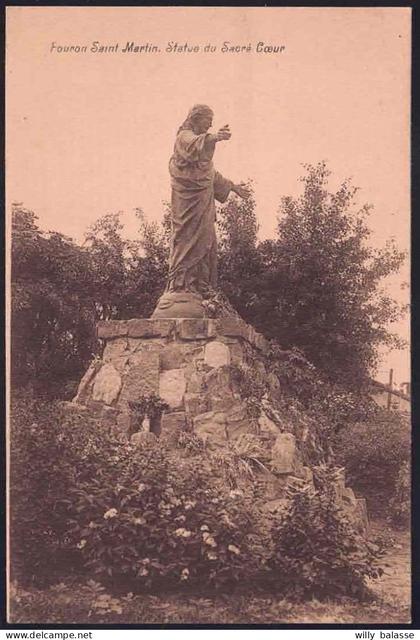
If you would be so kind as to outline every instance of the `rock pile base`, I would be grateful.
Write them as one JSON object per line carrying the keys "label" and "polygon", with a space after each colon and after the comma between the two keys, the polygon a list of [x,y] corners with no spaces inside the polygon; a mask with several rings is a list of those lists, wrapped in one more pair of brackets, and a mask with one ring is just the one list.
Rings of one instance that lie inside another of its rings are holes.
{"label": "rock pile base", "polygon": [[[126,321],[106,321],[98,323],[97,334],[104,344],[102,357],[94,359],[81,381],[72,405],[86,409],[120,438],[128,439],[143,428],[132,409],[133,403],[141,402],[145,395],[154,394],[166,403],[168,408],[163,414],[156,434],[177,438],[180,431],[188,430],[207,442],[210,447],[221,447],[239,442],[241,438],[253,435],[265,436],[271,443],[270,461],[267,482],[272,495],[267,503],[269,510],[281,507],[285,485],[290,476],[312,481],[312,472],[308,463],[304,464],[300,439],[277,415],[266,396],[259,418],[252,417],[235,374],[238,368],[251,367],[267,380],[268,387],[279,394],[279,380],[266,371],[265,363],[269,345],[266,339],[238,317],[226,317],[218,319],[186,318],[168,319],[134,319]],[[349,514],[363,530],[368,526],[365,500],[356,498],[351,489],[346,488],[344,478],[337,487],[338,495]],[[308,437],[307,429],[304,438]]]}
{"label": "rock pile base", "polygon": [[122,436],[137,430],[129,403],[138,402],[146,394],[154,393],[170,406],[162,417],[161,431],[170,431],[190,428],[199,436],[214,443],[232,441],[251,429],[246,407],[232,376],[232,365],[251,364],[268,349],[268,342],[251,327],[236,318],[216,319],[140,319],[100,322],[97,328],[97,336],[105,342],[102,358],[94,360],[80,383],[74,403],[85,405],[106,421],[112,423]]}

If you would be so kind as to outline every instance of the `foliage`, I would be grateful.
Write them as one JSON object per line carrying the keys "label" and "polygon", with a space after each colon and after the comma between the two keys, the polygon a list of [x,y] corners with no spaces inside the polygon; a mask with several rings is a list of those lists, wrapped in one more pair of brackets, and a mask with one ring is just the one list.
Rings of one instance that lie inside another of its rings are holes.
{"label": "foliage", "polygon": [[407,461],[402,464],[399,470],[396,481],[393,495],[390,504],[390,512],[392,521],[398,525],[406,525],[410,523],[411,507],[411,476],[409,462]]}
{"label": "foliage", "polygon": [[[70,574],[77,565],[77,550],[69,547],[67,531],[68,506],[67,501],[69,492],[78,474],[91,472],[87,457],[89,435],[99,441],[100,437],[97,425],[84,416],[81,424],[77,419],[67,416],[59,404],[41,402],[27,392],[21,392],[12,397],[10,439],[10,497],[11,565],[13,574],[26,582],[35,581],[39,584],[50,581],[62,573]],[[98,466],[105,464],[102,449],[98,446]]]}
{"label": "foliage", "polygon": [[376,405],[369,395],[333,382],[310,362],[305,357],[297,348],[283,350],[276,341],[272,339],[266,359],[266,364],[268,372],[276,377],[278,384],[277,402],[285,403],[292,402],[300,408],[300,412],[304,414],[317,425],[316,430],[322,438],[325,449],[329,447],[332,440],[341,429],[348,428],[348,424],[370,420],[376,413]]}
{"label": "foliage", "polygon": [[258,484],[258,480],[257,473],[262,471],[269,472],[267,462],[272,458],[266,441],[263,437],[250,433],[244,433],[236,441],[229,443],[223,449],[208,452],[208,456],[214,473],[219,474],[225,484],[240,492],[236,495],[242,496],[242,488],[251,481],[255,494],[254,498],[261,497]]}
{"label": "foliage", "polygon": [[367,596],[366,579],[380,577],[382,570],[378,564],[378,557],[373,549],[354,529],[338,504],[333,484],[337,480],[336,470],[326,467],[317,467],[314,474],[315,488],[308,484],[298,483],[290,486],[290,501],[281,515],[273,530],[275,548],[269,565],[275,576],[277,586],[298,597],[316,597],[320,599],[330,596],[351,595],[361,598]]}
{"label": "foliage", "polygon": [[[239,200],[232,197],[225,205],[218,208],[217,226],[218,230],[218,272],[219,286],[236,311],[245,319],[252,322],[254,315],[254,307],[259,303],[260,289],[264,279],[264,267],[258,247],[258,225],[255,213],[255,200],[252,196],[247,200]],[[252,182],[247,185],[252,194]]]}
{"label": "foliage", "polygon": [[[272,594],[254,592],[252,583],[244,586],[244,591],[229,594],[185,593],[161,593],[156,595],[138,594],[124,591],[117,595],[111,595],[99,583],[67,580],[47,589],[37,590],[12,584],[10,591],[10,621],[14,624],[69,624],[69,622],[81,624],[166,624],[258,624],[300,624],[304,623],[321,624],[374,624],[381,626],[385,620],[396,625],[411,621],[408,593],[397,593],[387,588],[387,601],[378,598],[374,601],[362,602],[338,598],[321,602],[317,599],[301,602],[291,601]],[[94,606],[104,601],[104,606]],[[410,579],[407,574],[407,588]]]}
{"label": "foliage", "polygon": [[117,471],[99,485],[87,480],[69,494],[75,499],[75,525],[71,535],[73,542],[80,550],[84,566],[100,579],[111,578],[115,582],[130,584],[135,588],[155,589],[176,587],[185,583],[186,588],[204,584],[209,588],[222,588],[234,585],[256,573],[260,559],[253,539],[258,529],[257,512],[252,508],[252,496],[243,496],[241,501],[222,486],[216,487],[211,472],[203,467],[202,461],[198,459],[171,461],[162,445],[157,443],[137,450],[124,446],[119,453]]}
{"label": "foliage", "polygon": [[[370,206],[356,207],[357,189],[345,180],[336,192],[328,192],[329,172],[324,162],[314,166],[308,165],[302,179],[304,190],[299,198],[282,198],[276,238],[259,242],[254,198],[239,201],[235,196],[218,209],[219,292],[213,292],[205,303],[210,316],[234,310],[266,336],[302,355],[332,384],[360,390],[375,368],[377,348],[381,345],[402,346],[389,329],[389,323],[397,320],[402,309],[380,289],[385,278],[398,270],[405,256],[390,241],[383,249],[374,249],[368,243],[370,233],[366,222]],[[166,202],[162,225],[148,221],[139,207],[136,211],[139,235],[134,241],[125,239],[121,213],[107,214],[94,223],[87,233],[83,247],[59,233],[41,231],[36,223],[36,216],[19,205],[14,205],[12,237],[12,328],[13,377],[17,385],[33,382],[50,390],[54,379],[61,389],[64,381],[77,379],[98,347],[93,332],[98,319],[149,317],[166,283],[170,240],[171,208]]]}
{"label": "foliage", "polygon": [[346,476],[348,484],[367,498],[369,507],[373,513],[387,512],[390,500],[394,493],[398,475],[402,466],[408,461],[410,454],[410,427],[408,418],[397,412],[391,412],[378,408],[375,415],[368,421],[361,423],[350,424],[347,429],[341,430],[334,443],[337,462],[346,467]]}
{"label": "foliage", "polygon": [[138,210],[140,239],[133,241],[124,239],[121,214],[109,214],[102,217],[88,230],[83,247],[61,233],[43,231],[38,227],[35,214],[16,203],[12,211],[12,380],[15,388],[30,384],[40,393],[46,393],[51,397],[63,396],[63,387],[72,382],[64,396],[69,399],[75,393],[77,382],[98,348],[95,332],[96,321],[117,318],[122,319],[150,315],[164,286],[166,276],[168,247],[165,231],[161,231],[156,223],[148,223]]}
{"label": "foliage", "polygon": [[105,215],[93,224],[87,233],[85,242],[92,259],[93,268],[91,275],[97,302],[97,309],[100,319],[125,319],[133,317],[149,317],[165,284],[167,269],[168,247],[167,232],[156,223],[147,221],[141,209],[137,208],[136,215],[139,226],[139,237],[133,241],[123,237],[124,226],[121,220],[122,213]]}
{"label": "foliage", "polygon": [[31,383],[40,391],[48,387],[50,394],[59,391],[62,395],[65,383],[79,378],[97,347],[94,329],[96,319],[90,256],[84,248],[78,246],[62,234],[54,232],[45,233],[38,228],[36,214],[15,203],[12,214],[12,234],[11,277],[12,293],[11,322],[12,382],[15,387]]}
{"label": "foliage", "polygon": [[[213,472],[211,461],[199,456],[183,458],[172,453],[159,441],[138,448],[116,441],[83,415],[65,413],[59,406],[41,407],[25,398],[14,405],[12,430],[11,521],[13,543],[11,553],[14,576],[22,580],[44,582],[61,572],[67,573],[86,571],[100,579],[147,589],[204,586],[211,588],[231,587],[259,573],[267,550],[260,519],[251,488],[239,497]],[[32,414],[37,421],[28,428]]]}
{"label": "foliage", "polygon": [[[14,399],[11,446],[11,561],[14,579],[43,585],[62,575],[88,575],[112,589],[157,590],[185,589],[229,590],[251,581],[255,585],[291,590],[300,595],[327,594],[327,587],[340,577],[342,594],[361,596],[363,577],[376,575],[360,547],[361,542],[334,502],[330,474],[318,472],[317,491],[296,490],[280,522],[270,520],[261,510],[264,499],[264,483],[257,482],[259,471],[264,470],[269,453],[261,436],[244,437],[222,453],[207,451],[205,446],[198,446],[192,435],[181,437],[178,450],[156,439],[136,447],[116,440],[103,428],[80,412],[55,404],[44,406],[26,396]],[[97,596],[102,608],[116,609],[120,604]],[[296,556],[296,534],[300,547]],[[282,583],[282,576],[287,576],[287,585]]]}
{"label": "foliage", "polygon": [[370,209],[368,205],[357,207],[357,189],[345,180],[336,192],[328,192],[329,172],[324,162],[315,166],[306,165],[306,174],[301,178],[304,193],[298,198],[284,197],[281,202],[276,238],[258,243],[254,200],[243,203],[230,202],[219,210],[219,225],[221,229],[220,260],[220,285],[241,315],[268,338],[275,338],[280,344],[299,349],[330,381],[359,389],[375,369],[377,348],[381,345],[399,347],[402,343],[389,330],[389,325],[400,317],[402,308],[381,290],[381,284],[386,277],[397,272],[405,257],[390,240],[382,249],[375,249],[368,243],[370,232],[366,222]]}
{"label": "foliage", "polygon": [[230,365],[230,370],[232,381],[238,386],[241,397],[245,400],[248,416],[255,419],[259,417],[261,412],[261,402],[267,390],[267,384],[264,371],[255,366],[243,365]]}
{"label": "foliage", "polygon": [[136,401],[129,401],[130,410],[137,418],[138,425],[140,427],[145,415],[151,420],[159,419],[165,410],[169,409],[169,405],[153,392],[145,394]]}

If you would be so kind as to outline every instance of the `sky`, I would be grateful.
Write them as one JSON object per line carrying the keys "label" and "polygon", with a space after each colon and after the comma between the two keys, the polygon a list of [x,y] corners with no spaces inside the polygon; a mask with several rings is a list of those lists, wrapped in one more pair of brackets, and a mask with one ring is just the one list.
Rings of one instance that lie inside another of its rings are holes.
{"label": "sky", "polygon": [[[215,164],[220,173],[235,181],[254,180],[260,238],[273,237],[281,196],[300,194],[303,164],[326,160],[331,171],[331,189],[349,176],[359,188],[359,204],[370,203],[374,206],[369,221],[373,244],[379,246],[393,236],[401,249],[408,250],[410,230],[410,96],[411,14],[409,8],[93,7],[7,7],[6,46],[6,194],[8,206],[17,200],[36,213],[42,229],[60,231],[81,242],[88,226],[105,213],[122,211],[128,237],[136,235],[135,208],[140,206],[150,219],[162,219],[162,201],[170,199],[168,163],[177,129],[194,103],[206,103],[214,109],[214,129],[229,123],[233,138],[217,146]],[[385,381],[391,366],[399,383],[409,378],[409,354],[407,350],[384,355],[378,378]],[[400,274],[387,282],[387,289],[402,302],[408,300],[408,290],[399,286],[410,278],[408,261]],[[123,52],[128,42],[158,51]],[[395,327],[401,337],[408,338],[408,317]],[[199,52],[173,51],[175,45],[199,46]],[[221,51],[225,42],[227,47],[250,47],[251,51]],[[87,51],[59,51],[72,45]],[[94,42],[108,51],[91,51]],[[277,46],[278,52],[255,50]],[[203,51],[207,44],[217,49],[213,52]]]}

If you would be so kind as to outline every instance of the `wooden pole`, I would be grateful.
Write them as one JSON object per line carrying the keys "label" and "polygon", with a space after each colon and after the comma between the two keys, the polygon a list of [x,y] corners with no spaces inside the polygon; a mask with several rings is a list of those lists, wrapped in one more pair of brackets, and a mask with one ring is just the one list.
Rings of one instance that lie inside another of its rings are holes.
{"label": "wooden pole", "polygon": [[393,370],[394,369],[390,368],[389,375],[389,386],[387,402],[387,409],[389,412],[391,408],[391,404],[392,394],[391,394],[393,382]]}

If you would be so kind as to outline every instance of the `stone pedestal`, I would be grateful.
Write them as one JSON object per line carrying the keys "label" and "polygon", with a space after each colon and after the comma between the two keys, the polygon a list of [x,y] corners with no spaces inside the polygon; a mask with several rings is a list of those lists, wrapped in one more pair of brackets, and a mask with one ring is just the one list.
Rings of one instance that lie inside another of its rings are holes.
{"label": "stone pedestal", "polygon": [[[267,388],[280,394],[279,381],[270,381],[270,374],[266,376],[265,357],[270,347],[266,339],[238,317],[225,317],[217,319],[197,318],[157,318],[99,322],[96,333],[104,345],[102,357],[94,359],[81,382],[71,407],[83,406],[104,426],[123,439],[128,439],[140,446],[147,440],[156,436],[166,436],[169,442],[177,442],[180,431],[188,429],[214,447],[223,447],[232,442],[240,450],[245,440],[261,438],[271,443],[265,473],[269,509],[275,509],[282,505],[286,483],[298,477],[312,485],[312,470],[303,463],[302,452],[309,437],[310,426],[306,426],[301,434],[296,424],[286,424],[273,403],[269,390],[263,398],[259,417],[251,416],[235,375],[235,365],[250,366],[267,380]],[[152,430],[155,435],[138,433],[141,429],[139,413],[132,409],[149,394],[156,394],[169,408],[163,413],[159,427]],[[344,476],[336,484],[337,497],[348,514],[363,532],[367,527],[367,515],[364,501],[356,499],[351,489],[346,488]]]}
{"label": "stone pedestal", "polygon": [[105,343],[102,358],[94,360],[80,383],[77,394],[73,402],[87,406],[100,417],[106,416],[114,424],[113,428],[128,437],[136,429],[129,403],[140,401],[145,394],[154,393],[170,406],[162,418],[161,433],[189,427],[199,435],[217,444],[237,439],[241,434],[252,430],[252,420],[248,417],[245,404],[233,379],[231,365],[251,364],[268,350],[266,339],[239,318],[206,319],[152,319],[99,322],[96,335]]}

